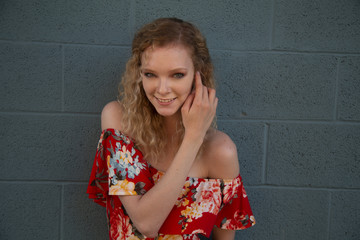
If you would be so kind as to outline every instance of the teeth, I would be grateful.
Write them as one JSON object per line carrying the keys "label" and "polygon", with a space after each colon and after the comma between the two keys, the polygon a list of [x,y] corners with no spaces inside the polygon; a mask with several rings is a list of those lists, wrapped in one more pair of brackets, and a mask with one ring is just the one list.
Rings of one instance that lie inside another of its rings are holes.
{"label": "teeth", "polygon": [[157,98],[160,102],[165,103],[173,101],[175,98],[171,99],[161,99]]}

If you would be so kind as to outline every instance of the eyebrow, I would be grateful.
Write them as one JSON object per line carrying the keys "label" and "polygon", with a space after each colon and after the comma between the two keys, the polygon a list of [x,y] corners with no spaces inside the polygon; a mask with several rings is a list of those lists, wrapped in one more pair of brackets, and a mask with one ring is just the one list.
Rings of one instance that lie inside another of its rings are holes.
{"label": "eyebrow", "polygon": [[[184,71],[188,71],[188,69],[184,67],[178,67],[180,68],[171,69],[170,72]],[[139,69],[143,72],[157,72],[153,70],[148,68],[141,68]]]}

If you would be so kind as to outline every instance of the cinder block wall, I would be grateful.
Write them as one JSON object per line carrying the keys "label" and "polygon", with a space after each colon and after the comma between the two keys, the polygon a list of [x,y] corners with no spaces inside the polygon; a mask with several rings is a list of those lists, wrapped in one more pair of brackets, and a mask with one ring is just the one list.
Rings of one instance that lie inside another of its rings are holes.
{"label": "cinder block wall", "polygon": [[360,2],[356,0],[337,1],[289,0],[227,1],[120,1],[116,0],[88,1],[5,0],[0,2],[0,144],[0,239],[60,239],[108,239],[105,210],[88,200],[85,191],[100,131],[100,112],[104,104],[115,99],[119,80],[130,52],[131,39],[135,30],[144,23],[157,17],[176,16],[196,23],[206,36],[214,62],[219,89],[218,126],[232,137],[237,144],[241,170],[257,221],[255,228],[237,233],[237,239],[299,240],[310,239],[323,240],[360,239]]}

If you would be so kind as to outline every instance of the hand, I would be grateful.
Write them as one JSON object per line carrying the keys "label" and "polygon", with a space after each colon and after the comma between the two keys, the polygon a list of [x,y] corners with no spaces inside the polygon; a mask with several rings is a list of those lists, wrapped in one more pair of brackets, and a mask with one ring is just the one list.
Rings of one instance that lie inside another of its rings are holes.
{"label": "hand", "polygon": [[197,138],[199,137],[203,139],[206,133],[212,122],[215,115],[218,102],[218,98],[216,96],[216,92],[214,89],[208,88],[202,84],[200,73],[196,71],[195,78],[195,91],[192,92],[185,101],[183,106],[181,110],[183,123],[185,128],[185,135],[189,134],[193,137]]}

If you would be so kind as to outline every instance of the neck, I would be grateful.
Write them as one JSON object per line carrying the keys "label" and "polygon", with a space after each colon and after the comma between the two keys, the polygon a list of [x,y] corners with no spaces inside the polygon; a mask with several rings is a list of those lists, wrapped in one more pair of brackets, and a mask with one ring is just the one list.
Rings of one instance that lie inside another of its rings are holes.
{"label": "neck", "polygon": [[179,125],[181,118],[181,113],[179,110],[179,112],[173,115],[168,117],[164,117],[164,126],[166,135],[168,139],[168,142],[179,139],[178,138],[177,134],[177,130],[180,126]]}

